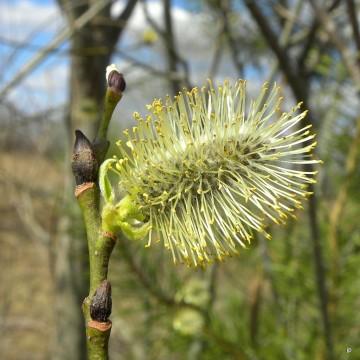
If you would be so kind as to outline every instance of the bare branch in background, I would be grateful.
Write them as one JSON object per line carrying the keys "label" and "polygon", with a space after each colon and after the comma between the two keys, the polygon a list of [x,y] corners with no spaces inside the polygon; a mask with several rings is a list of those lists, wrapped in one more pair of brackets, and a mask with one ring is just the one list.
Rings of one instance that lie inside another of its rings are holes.
{"label": "bare branch in background", "polygon": [[[145,62],[143,62],[128,54],[127,49],[122,49],[118,48],[120,49],[116,49],[114,53],[118,55],[122,58],[127,61],[133,66],[141,68],[148,72],[149,74],[166,78],[170,78],[172,80],[176,80],[182,82],[186,82],[186,78],[179,72],[171,72],[160,70],[152,66]],[[111,52],[111,48],[107,46],[100,46],[98,47],[94,47],[74,48],[65,50],[57,48],[48,52],[57,56],[62,56],[66,57],[70,55],[76,57],[96,57],[100,55],[107,54]],[[40,46],[35,45],[24,42],[7,39],[0,37],[0,43],[6,45],[13,47],[16,49],[24,49],[36,52],[42,49]]]}
{"label": "bare branch in background", "polygon": [[347,8],[348,12],[348,16],[352,27],[353,35],[357,49],[357,55],[356,57],[360,67],[360,33],[357,14],[356,6],[355,5],[354,0],[346,0]]}
{"label": "bare branch in background", "polygon": [[[289,17],[285,22],[279,39],[279,45],[283,47],[287,47],[291,41],[291,35],[297,19],[299,17],[304,1],[305,0],[298,0],[295,4],[293,9],[289,11],[290,16]],[[276,60],[273,66],[268,77],[268,82],[270,83],[274,82],[276,74],[279,69],[279,62],[277,61]]]}
{"label": "bare branch in background", "polygon": [[147,273],[142,269],[142,266],[137,263],[129,247],[126,243],[129,240],[122,238],[124,237],[119,237],[119,242],[126,261],[132,272],[137,278],[146,290],[160,303],[168,306],[181,307],[185,307],[193,309],[200,312],[203,315],[205,310],[191,303],[188,303],[184,300],[178,301],[172,296],[164,292],[152,279],[148,277]]}
{"label": "bare branch in background", "polygon": [[33,202],[31,198],[28,193],[22,192],[19,196],[19,198],[15,198],[14,205],[19,216],[19,218],[23,223],[28,232],[30,233],[32,238],[38,241],[42,244],[48,246],[50,242],[50,235],[48,231],[42,226],[36,218],[33,207]]}
{"label": "bare branch in background", "polygon": [[189,67],[187,61],[180,56],[175,43],[175,37],[173,31],[173,22],[171,14],[171,0],[163,0],[163,15],[165,27],[163,29],[159,26],[156,23],[152,18],[149,11],[148,6],[147,0],[142,0],[143,9],[146,19],[151,26],[163,40],[165,45],[167,59],[168,65],[168,73],[173,74],[178,72],[178,67],[181,66],[184,72],[183,79],[184,79],[183,83],[175,79],[170,79],[170,83],[172,88],[173,93],[176,94],[181,88],[183,86],[190,88],[191,86],[189,78]]}
{"label": "bare branch in background", "polygon": [[297,77],[297,70],[295,66],[287,52],[286,48],[279,43],[278,38],[271,27],[267,19],[262,12],[262,11],[255,1],[251,0],[245,0],[245,3],[249,10],[252,16],[258,25],[261,32],[267,43],[276,56],[279,63],[279,66],[284,73],[289,84],[294,94],[295,98],[299,101],[307,101],[307,85],[302,78]]}
{"label": "bare branch in background", "polygon": [[[164,30],[165,38],[164,36],[167,51],[167,55],[168,71],[171,73],[176,73],[177,71],[178,56],[177,56],[175,40],[173,32],[173,27],[172,22],[173,22],[171,14],[171,0],[163,0],[163,14],[165,26],[165,32]],[[175,80],[170,80],[173,95],[177,94],[181,90],[181,86],[179,82]]]}
{"label": "bare branch in background", "polygon": [[[28,49],[29,42],[41,32],[50,23],[54,21],[53,16],[44,21],[38,26],[31,31],[25,38],[22,42],[16,41],[11,41],[8,39],[0,39],[0,43],[10,43],[14,46],[11,52],[5,59],[3,59],[0,65],[0,80],[5,72],[7,67],[12,63],[16,61],[17,56],[19,56],[19,52],[25,48]],[[40,50],[39,46],[36,51]]]}
{"label": "bare branch in background", "polygon": [[328,34],[329,35],[329,39],[335,46],[339,52],[343,60],[343,62],[352,79],[356,86],[358,92],[360,92],[360,68],[356,66],[356,58],[350,51],[346,46],[346,42],[340,37],[339,32],[332,18],[328,15],[326,11],[319,7],[314,0],[309,0],[314,10],[317,17]]}
{"label": "bare branch in background", "polygon": [[128,55],[126,51],[118,49],[115,53],[132,64],[133,66],[141,68],[148,72],[148,73],[152,75],[159,76],[170,79],[171,80],[175,80],[178,82],[185,82],[186,78],[181,73],[177,72],[163,71],[156,68],[148,64],[148,63],[137,60],[136,58],[130,55]]}
{"label": "bare branch in background", "polygon": [[221,30],[220,30],[217,36],[215,43],[214,53],[209,68],[207,77],[210,79],[214,78],[218,70],[222,56],[223,52],[222,53],[223,45],[223,44],[221,40],[222,33],[221,35]]}
{"label": "bare branch in background", "polygon": [[234,35],[230,24],[231,6],[229,0],[224,0],[219,2],[220,9],[222,17],[222,29],[221,31],[225,36],[227,40],[229,48],[233,63],[237,70],[239,76],[242,77],[244,69],[244,64],[241,62],[240,57],[241,52],[240,51],[239,44]]}
{"label": "bare branch in background", "polygon": [[32,190],[30,189],[25,190],[20,187],[15,185],[14,182],[8,179],[3,182],[3,184],[7,192],[11,193],[12,205],[16,211],[19,219],[24,227],[26,231],[30,236],[30,238],[38,242],[43,245],[48,246],[50,242],[50,235],[48,231],[43,227],[37,219],[34,213],[33,201],[29,192]]}
{"label": "bare branch in background", "polygon": [[249,324],[250,322],[249,329],[250,337],[252,345],[256,348],[258,345],[259,321],[261,306],[263,302],[262,291],[263,293],[263,280],[261,275],[257,278],[256,278],[252,287],[252,292],[250,296],[250,305]]}
{"label": "bare branch in background", "polygon": [[349,187],[358,168],[358,162],[360,154],[360,119],[357,119],[356,124],[356,130],[353,138],[350,144],[346,159],[344,179],[331,208],[329,218],[329,223],[328,238],[331,251],[331,255],[333,260],[333,267],[332,272],[337,275],[338,269],[339,247],[338,240],[338,236],[339,226],[342,220],[342,216],[344,213],[345,207],[348,200],[348,193]]}
{"label": "bare branch in background", "polygon": [[[317,283],[317,288],[319,299],[319,305],[322,318],[322,322],[326,347],[327,355],[329,359],[333,359],[334,355],[331,324],[328,309],[329,304],[324,261],[323,256],[320,238],[320,234],[318,222],[318,209],[317,200],[314,193],[309,200],[309,210],[308,212],[311,238],[313,247],[314,264]],[[268,45],[276,55],[280,68],[284,73],[297,101],[299,102],[303,101],[306,108],[310,108],[308,102],[308,97],[309,85],[302,77],[298,75],[297,70],[294,63],[290,63],[286,49],[279,44],[277,37],[260,8],[254,0],[245,0],[245,3],[253,17]],[[311,112],[304,120],[309,124],[314,124]],[[309,187],[310,193],[315,189],[311,183]],[[312,171],[312,166],[306,166],[309,171]]]}
{"label": "bare branch in background", "polygon": [[102,0],[97,2],[92,6],[83,14],[75,20],[72,27],[67,27],[60,32],[55,38],[29,61],[4,87],[0,91],[0,97],[3,97],[7,92],[21,81],[25,77],[35,69],[48,55],[52,50],[58,47],[65,41],[71,37],[74,33],[82,28],[90,21],[107,5],[110,0]]}

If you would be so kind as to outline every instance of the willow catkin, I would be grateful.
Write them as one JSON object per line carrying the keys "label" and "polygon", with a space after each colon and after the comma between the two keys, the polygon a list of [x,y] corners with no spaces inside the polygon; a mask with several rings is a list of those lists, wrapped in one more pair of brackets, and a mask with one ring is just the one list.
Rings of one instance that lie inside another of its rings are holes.
{"label": "willow catkin", "polygon": [[210,82],[208,87],[181,92],[173,101],[168,96],[164,101],[157,99],[147,108],[152,114],[142,118],[137,112],[133,115],[138,124],[130,130],[125,130],[126,141],[117,143],[122,155],[116,164],[115,168],[120,177],[120,187],[135,203],[152,226],[149,236],[148,245],[152,243],[154,230],[158,233],[165,247],[170,250],[174,261],[197,265],[238,253],[239,246],[244,248],[250,241],[255,230],[270,238],[265,229],[269,221],[278,224],[285,222],[289,215],[293,216],[294,209],[301,208],[301,201],[308,195],[307,184],[314,182],[313,171],[303,171],[303,165],[320,162],[312,159],[311,153],[316,144],[310,130],[311,125],[302,126],[301,122],[307,111],[297,114],[300,104],[287,113],[280,113],[279,87],[275,85],[269,90],[265,83],[257,100],[246,101],[246,81],[240,80],[233,85],[227,82],[215,89]]}

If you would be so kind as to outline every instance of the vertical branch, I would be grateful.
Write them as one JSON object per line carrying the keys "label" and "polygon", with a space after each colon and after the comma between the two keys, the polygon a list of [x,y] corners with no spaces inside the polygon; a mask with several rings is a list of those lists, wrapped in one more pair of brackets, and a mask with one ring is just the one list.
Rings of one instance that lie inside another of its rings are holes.
{"label": "vertical branch", "polygon": [[329,219],[329,227],[328,238],[332,256],[333,261],[333,273],[335,276],[338,272],[338,264],[337,262],[339,249],[338,242],[338,234],[339,226],[345,206],[348,195],[348,190],[352,180],[353,176],[357,169],[359,155],[360,141],[360,119],[358,119],[357,122],[356,132],[352,141],[350,145],[349,151],[346,159],[345,172],[345,177],[343,181],[340,189],[337,194],[336,198],[331,209]]}
{"label": "vertical branch", "polygon": [[353,55],[346,46],[346,44],[340,36],[338,31],[332,19],[328,14],[328,13],[319,7],[314,0],[309,0],[315,12],[318,19],[325,30],[328,33],[330,40],[335,46],[339,52],[344,64],[352,79],[356,87],[358,92],[360,92],[360,69],[354,61],[354,57]]}
{"label": "vertical branch", "polygon": [[[56,247],[54,254],[55,271],[54,275],[56,290],[55,305],[57,321],[56,326],[56,339],[53,354],[54,359],[75,358],[80,360],[85,358],[85,339],[82,335],[83,331],[83,320],[78,308],[86,293],[86,284],[88,280],[87,245],[83,238],[83,231],[80,235],[71,233],[71,221],[69,211],[69,206],[72,202],[71,190],[72,186],[71,176],[68,165],[68,161],[74,129],[81,128],[92,140],[96,132],[96,128],[100,120],[99,115],[104,95],[105,83],[104,70],[134,8],[137,0],[128,0],[123,12],[115,20],[110,17],[111,0],[95,1],[85,0],[78,3],[68,0],[57,0],[58,4],[63,12],[67,22],[67,31],[71,32],[70,43],[72,55],[70,69],[69,96],[69,105],[65,122],[68,142],[65,147],[66,171],[64,175],[64,197],[61,217],[59,221]],[[100,48],[106,49],[102,53],[95,56],[87,56],[83,53],[79,54],[79,49],[94,48]],[[102,26],[98,18],[102,18],[119,22],[119,26]],[[76,329],[69,330],[69,324],[76,322],[78,325]]]}
{"label": "vertical branch", "polygon": [[[311,49],[312,49],[316,40],[318,31],[320,27],[320,23],[317,17],[315,17],[310,27],[309,26],[308,34],[302,49],[300,49],[300,54],[297,59],[297,63],[299,71],[303,77],[308,77],[309,73],[306,68],[306,62],[310,53]],[[342,0],[333,0],[326,9],[330,13],[336,9],[340,4]],[[319,47],[321,50],[321,45]]]}
{"label": "vertical branch", "polygon": [[[214,305],[216,300],[217,290],[217,283],[219,268],[219,264],[215,263],[210,267],[206,273],[206,279],[203,280],[207,282],[208,302],[207,303],[203,314],[201,314],[204,320],[204,329],[210,329],[211,325],[212,313]],[[195,354],[196,358],[202,358],[205,351],[208,345],[206,339],[201,338],[195,340],[194,344],[198,345],[195,347],[196,351]]]}
{"label": "vertical branch", "polygon": [[[175,48],[175,41],[173,31],[172,19],[171,14],[171,0],[163,0],[163,8],[164,14],[163,12],[165,27],[165,33],[164,31],[165,38],[165,42],[167,51],[167,55],[168,71],[171,73],[177,73],[177,58]],[[172,89],[173,94],[177,94],[181,89],[179,81],[175,79],[171,79],[170,81]]]}
{"label": "vertical branch", "polygon": [[[360,48],[360,32],[358,22],[356,16],[356,8],[353,0],[346,0],[348,15],[351,25],[355,44],[358,53],[356,57],[356,62],[358,66],[355,66],[354,60],[352,55],[346,47],[336,31],[336,27],[331,17],[324,11],[312,0],[310,0],[316,14],[317,18],[329,35],[330,40],[335,46],[341,55],[344,64],[352,78],[359,91],[360,85],[360,60],[359,56]],[[360,138],[360,121],[357,119],[357,126],[355,136],[350,146],[349,152],[347,157],[345,171],[345,180],[335,200],[330,214],[329,241],[333,259],[333,273],[337,272],[336,260],[338,256],[338,246],[337,235],[338,225],[341,219],[341,215],[346,201],[348,189],[352,176],[356,168],[356,163],[358,155],[358,150]]]}
{"label": "vertical branch", "polygon": [[[283,47],[287,46],[290,40],[291,36],[296,20],[298,17],[302,8],[304,0],[298,0],[294,6],[294,7],[290,15],[290,18],[285,21],[284,26],[281,32],[279,40],[279,45]],[[278,61],[276,61],[272,67],[270,74],[268,77],[269,78],[268,82],[270,83],[274,82],[276,73],[277,73],[278,67]]]}
{"label": "vertical branch", "polygon": [[88,356],[89,360],[108,360],[108,345],[111,329],[111,322],[108,318],[111,313],[111,287],[107,279],[109,260],[117,238],[111,233],[103,231],[99,206],[100,199],[99,186],[97,176],[99,167],[105,156],[108,145],[106,137],[109,123],[113,112],[122,95],[125,85],[122,75],[110,67],[112,71],[107,75],[108,87],[105,98],[104,116],[100,124],[95,144],[91,143],[81,131],[77,129],[72,161],[72,167],[76,184],[75,195],[77,199],[82,213],[87,235],[89,257],[90,279],[89,293],[83,304],[83,312],[86,323],[86,333]]}
{"label": "vertical branch", "polygon": [[[304,80],[297,76],[295,64],[290,61],[285,47],[281,46],[276,35],[256,2],[252,0],[245,0],[245,3],[251,14],[258,26],[265,40],[275,55],[279,64],[279,66],[283,72],[296,99],[303,102],[307,101],[307,92],[308,84]],[[306,119],[310,119],[308,115]]]}
{"label": "vertical branch", "polygon": [[[74,33],[71,39],[70,95],[70,106],[69,111],[70,115],[69,132],[70,139],[75,129],[80,128],[86,133],[89,138],[93,139],[97,127],[100,121],[98,108],[101,108],[104,95],[105,83],[105,79],[103,71],[109,63],[110,59],[132,13],[138,0],[127,0],[125,8],[116,19],[112,19],[110,13],[111,5],[111,1],[106,0],[101,8],[95,16],[82,27],[82,29]],[[92,2],[89,0],[82,2],[82,6],[73,6],[72,1],[62,0],[57,0],[66,16],[70,29],[78,18],[89,7]],[[78,49],[88,49],[86,48],[99,49],[103,50],[95,56],[88,56],[88,54],[79,53]],[[105,25],[100,21],[101,17],[105,19],[109,22],[116,24],[118,22],[120,26],[113,26]]]}
{"label": "vertical branch", "polygon": [[360,33],[359,26],[357,18],[357,10],[355,5],[354,0],[346,0],[348,15],[351,25],[353,33],[354,40],[357,48],[357,56],[356,56],[359,67],[360,65]]}
{"label": "vertical branch", "polygon": [[219,2],[220,10],[223,24],[223,31],[226,37],[233,62],[237,70],[239,76],[242,76],[243,72],[243,65],[239,58],[240,53],[238,44],[235,38],[231,28],[231,24],[229,23],[230,5],[228,0],[224,0]]}
{"label": "vertical branch", "polygon": [[[313,194],[309,200],[309,209],[308,213],[309,217],[310,232],[313,248],[313,252],[315,272],[319,302],[319,308],[321,315],[325,341],[326,345],[328,359],[334,359],[331,325],[328,310],[328,293],[326,285],[326,279],[325,268],[321,244],[319,236],[320,236],[317,216],[318,216],[317,197]],[[304,105],[309,109],[308,98],[308,93],[309,85],[306,80],[299,76],[294,64],[290,62],[285,48],[278,43],[276,34],[273,31],[266,18],[257,4],[254,0],[245,0],[246,5],[259,28],[264,38],[276,56],[280,67],[286,76],[288,83],[294,95],[298,102],[303,101]],[[309,124],[314,124],[311,113],[304,120]],[[312,165],[306,165],[306,171],[312,171]],[[313,184],[309,184],[309,191],[313,192],[314,188]]]}
{"label": "vertical branch", "polygon": [[207,78],[212,79],[216,74],[217,73],[221,58],[222,54],[222,47],[221,36],[221,32],[220,30],[215,43],[215,45],[214,54],[208,71],[208,75]]}
{"label": "vertical branch", "polygon": [[[171,0],[163,0],[163,12],[165,27],[165,29],[160,28],[156,23],[151,17],[147,5],[147,0],[142,0],[143,8],[146,19],[152,27],[159,35],[164,41],[167,53],[168,69],[168,76],[173,92],[176,86],[179,90],[183,84],[189,88],[191,87],[189,77],[189,67],[187,61],[180,56],[176,48],[175,39],[173,32],[173,23],[171,13]],[[183,67],[184,75],[179,77],[178,71],[179,66]],[[175,95],[178,91],[174,92]]]}
{"label": "vertical branch", "polygon": [[279,295],[278,288],[276,285],[275,280],[273,274],[272,267],[273,267],[267,244],[267,240],[263,236],[259,236],[259,242],[261,253],[263,264],[263,272],[265,277],[269,282],[271,286],[271,290],[275,305],[276,310],[276,314],[279,319],[281,314],[279,310],[280,310],[280,300]]}
{"label": "vertical branch", "polygon": [[250,308],[250,318],[249,320],[250,324],[249,328],[250,335],[250,339],[253,347],[257,347],[258,343],[259,321],[260,312],[262,303],[263,283],[263,279],[261,274],[258,279],[257,277],[253,286],[251,295]]}

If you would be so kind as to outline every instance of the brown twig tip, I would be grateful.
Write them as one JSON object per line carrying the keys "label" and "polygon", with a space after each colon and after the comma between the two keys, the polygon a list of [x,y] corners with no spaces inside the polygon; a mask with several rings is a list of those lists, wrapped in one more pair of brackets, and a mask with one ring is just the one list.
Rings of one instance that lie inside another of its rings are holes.
{"label": "brown twig tip", "polygon": [[112,322],[109,320],[105,322],[101,322],[94,320],[90,320],[87,325],[90,328],[96,329],[102,332],[105,332],[112,328]]}
{"label": "brown twig tip", "polygon": [[85,191],[89,189],[94,187],[95,185],[95,183],[93,182],[86,182],[79,185],[77,185],[75,189],[75,195],[77,198]]}
{"label": "brown twig tip", "polygon": [[108,87],[112,89],[115,92],[121,94],[126,88],[126,83],[122,73],[120,73],[116,66],[113,64],[109,66],[108,66],[106,70],[106,77],[108,85]]}
{"label": "brown twig tip", "polygon": [[117,238],[115,234],[109,231],[102,231],[102,236],[108,238],[109,238],[115,242],[116,242]]}
{"label": "brown twig tip", "polygon": [[93,320],[100,322],[107,322],[109,316],[110,316],[112,308],[111,287],[110,281],[104,280],[99,286],[96,290],[92,298],[90,306],[90,315]]}
{"label": "brown twig tip", "polygon": [[117,71],[112,71],[109,75],[108,81],[108,85],[110,88],[118,90],[119,92],[123,92],[124,91],[126,87],[126,83],[122,73],[118,73]]}
{"label": "brown twig tip", "polygon": [[80,185],[84,183],[95,182],[97,178],[98,164],[93,146],[87,138],[79,129],[74,132],[76,137],[73,151],[72,162],[72,168],[75,179],[76,185]]}

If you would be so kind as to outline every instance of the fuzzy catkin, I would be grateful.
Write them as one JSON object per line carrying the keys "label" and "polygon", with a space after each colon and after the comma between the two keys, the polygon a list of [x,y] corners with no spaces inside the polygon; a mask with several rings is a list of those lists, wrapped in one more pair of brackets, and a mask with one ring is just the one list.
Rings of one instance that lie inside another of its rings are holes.
{"label": "fuzzy catkin", "polygon": [[313,178],[315,171],[303,171],[303,165],[320,162],[312,159],[312,151],[316,144],[310,130],[311,125],[301,127],[301,122],[307,111],[297,114],[300,104],[287,113],[280,113],[279,87],[275,85],[269,91],[267,83],[263,85],[261,92],[256,100],[246,101],[246,81],[240,80],[233,85],[227,82],[215,89],[209,81],[209,86],[181,92],[173,101],[168,96],[164,101],[157,99],[147,108],[152,114],[142,118],[137,112],[133,115],[138,124],[130,130],[125,130],[126,142],[117,142],[122,156],[116,164],[115,171],[119,174],[121,190],[130,196],[153,227],[149,235],[148,246],[152,241],[154,230],[158,233],[165,247],[171,251],[174,262],[183,262],[195,266],[238,253],[239,246],[244,247],[251,241],[253,231],[258,231],[270,238],[265,229],[269,221],[277,224],[284,223],[288,216],[293,216],[294,209],[301,208],[301,201],[309,195],[307,184],[315,182]]}

